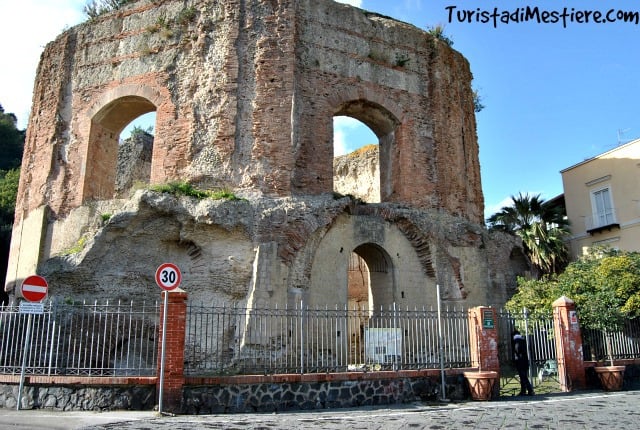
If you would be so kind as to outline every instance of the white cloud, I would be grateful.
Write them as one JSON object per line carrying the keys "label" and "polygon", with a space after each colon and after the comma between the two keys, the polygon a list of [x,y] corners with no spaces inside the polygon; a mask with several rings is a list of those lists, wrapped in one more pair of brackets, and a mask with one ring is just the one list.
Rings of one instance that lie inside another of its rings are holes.
{"label": "white cloud", "polygon": [[67,27],[72,26],[84,20],[82,9],[86,0],[22,0],[18,1],[10,0],[0,0],[0,38],[3,42],[2,49],[4,62],[0,70],[0,103],[7,112],[12,112],[17,116],[19,129],[26,127],[32,99],[32,94],[37,66],[42,52],[47,43],[53,40]]}
{"label": "white cloud", "polygon": [[485,219],[500,211],[503,207],[507,206],[511,206],[513,203],[511,196],[503,198],[500,202],[492,204],[488,204],[485,208]]}
{"label": "white cloud", "polygon": [[353,130],[363,126],[363,124],[359,121],[351,117],[345,116],[337,116],[333,118],[334,128],[345,130]]}
{"label": "white cloud", "polygon": [[362,0],[336,0],[336,2],[341,3],[348,4],[357,7],[361,7],[362,5]]}
{"label": "white cloud", "polygon": [[334,156],[338,156],[343,155],[347,153],[347,148],[345,136],[345,132],[341,130],[334,129]]}
{"label": "white cloud", "polygon": [[[368,135],[372,134],[370,130],[361,122],[353,118],[345,116],[337,116],[333,118],[334,138],[334,156],[343,155],[352,151],[360,145],[358,136],[363,134]],[[375,136],[370,143],[374,143],[376,140]]]}
{"label": "white cloud", "polygon": [[333,118],[334,136],[334,156],[344,155],[352,150],[348,148],[347,138],[353,131],[358,129],[362,125],[359,121],[347,116],[337,116]]}
{"label": "white cloud", "polygon": [[[504,207],[509,207],[513,205],[513,200],[511,196],[504,198],[500,201],[496,203],[492,204],[485,203],[485,219],[498,212]],[[522,196],[523,195],[535,196],[540,195],[543,200],[547,200],[551,198],[556,197],[556,194],[550,197],[546,197],[544,192],[536,191],[530,191],[528,192],[522,192]],[[518,194],[513,194],[516,196]]]}
{"label": "white cloud", "polygon": [[404,3],[405,8],[409,10],[421,10],[422,8],[422,0],[405,0]]}

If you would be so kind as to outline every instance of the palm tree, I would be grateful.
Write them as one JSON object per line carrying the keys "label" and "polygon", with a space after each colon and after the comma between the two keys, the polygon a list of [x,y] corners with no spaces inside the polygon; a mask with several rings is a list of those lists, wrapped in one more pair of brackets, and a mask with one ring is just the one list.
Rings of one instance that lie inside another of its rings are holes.
{"label": "palm tree", "polygon": [[497,230],[518,235],[522,239],[525,251],[539,277],[545,274],[557,273],[562,270],[568,261],[568,250],[564,241],[565,237],[569,234],[568,221],[564,215],[562,208],[556,205],[552,205],[542,199],[540,195],[519,194],[511,197],[513,205],[504,207],[486,220],[490,230]]}

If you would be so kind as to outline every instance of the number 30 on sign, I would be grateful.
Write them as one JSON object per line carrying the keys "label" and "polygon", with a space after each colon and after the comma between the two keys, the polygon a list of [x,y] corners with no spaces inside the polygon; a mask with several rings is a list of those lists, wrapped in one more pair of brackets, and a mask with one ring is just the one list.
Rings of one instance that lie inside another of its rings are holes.
{"label": "number 30 on sign", "polygon": [[175,264],[169,263],[164,263],[158,267],[156,271],[155,278],[157,285],[162,289],[166,291],[171,291],[175,289],[180,285],[181,281],[181,273],[179,269]]}

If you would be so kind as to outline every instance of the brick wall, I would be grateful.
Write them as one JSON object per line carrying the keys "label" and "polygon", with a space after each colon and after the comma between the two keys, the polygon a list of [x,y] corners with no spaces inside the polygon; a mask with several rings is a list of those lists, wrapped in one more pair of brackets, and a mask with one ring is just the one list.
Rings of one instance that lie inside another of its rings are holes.
{"label": "brick wall", "polygon": [[[186,326],[186,307],[187,293],[181,290],[175,290],[168,293],[162,293],[165,301],[168,296],[167,311],[167,325],[160,324],[159,338],[162,339],[164,330],[166,329],[164,375],[163,381],[159,377],[157,391],[163,394],[163,398],[157,402],[169,410],[178,411],[182,400],[182,393],[184,382],[184,357]],[[159,342],[158,363],[159,375],[161,370],[162,350],[162,342]],[[164,303],[160,315],[160,321],[164,321]],[[163,382],[163,391],[159,386]]]}
{"label": "brick wall", "polygon": [[[327,0],[291,2],[193,1],[196,12],[190,23],[177,23],[184,2],[172,0],[156,6],[143,1],[70,29],[46,47],[37,75],[31,120],[27,133],[23,170],[18,201],[18,220],[44,203],[59,217],[88,199],[113,198],[117,134],[130,120],[147,111],[157,111],[151,181],[157,183],[180,178],[208,186],[252,190],[271,196],[315,194],[333,191],[333,115],[350,115],[363,121],[380,137],[382,199],[424,209],[436,208],[481,223],[483,207],[469,65],[459,53],[417,28]],[[164,16],[171,33],[150,32],[160,16]]]}
{"label": "brick wall", "polygon": [[581,331],[576,313],[575,303],[570,299],[563,296],[553,302],[554,314],[554,335],[556,342],[557,359],[558,369],[558,377],[563,391],[569,391],[584,388],[586,384],[585,373],[585,365],[583,360],[582,341]]}

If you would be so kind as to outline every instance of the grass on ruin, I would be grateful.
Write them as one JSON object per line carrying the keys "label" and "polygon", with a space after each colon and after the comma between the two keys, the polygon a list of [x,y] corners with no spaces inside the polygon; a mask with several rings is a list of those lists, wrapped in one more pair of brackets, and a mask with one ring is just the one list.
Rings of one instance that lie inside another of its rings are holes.
{"label": "grass on ruin", "polygon": [[170,182],[166,184],[155,185],[148,187],[152,191],[170,194],[177,196],[193,197],[201,200],[211,198],[209,199],[219,200],[223,199],[228,200],[241,200],[233,192],[226,190],[208,191],[210,190],[199,190],[192,185],[186,182]]}
{"label": "grass on ruin", "polygon": [[87,242],[87,236],[83,236],[78,239],[78,240],[73,246],[61,252],[61,256],[66,256],[76,254],[82,251],[84,248]]}
{"label": "grass on ruin", "polygon": [[367,144],[345,155],[350,158],[360,157],[361,156],[365,153],[376,150],[378,146],[378,144]]}

